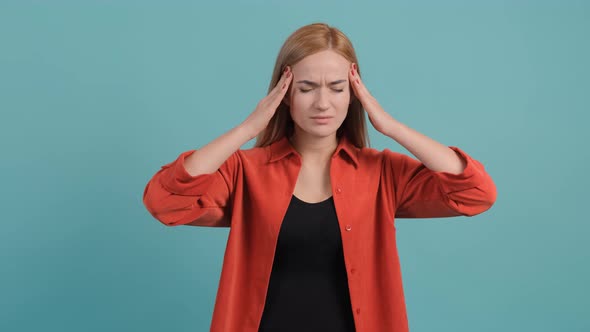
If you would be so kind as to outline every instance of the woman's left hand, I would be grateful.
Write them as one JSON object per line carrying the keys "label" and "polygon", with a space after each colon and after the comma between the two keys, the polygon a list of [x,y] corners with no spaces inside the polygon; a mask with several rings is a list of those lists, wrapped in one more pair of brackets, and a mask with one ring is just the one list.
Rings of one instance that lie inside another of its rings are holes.
{"label": "woman's left hand", "polygon": [[387,129],[392,127],[391,123],[395,121],[387,112],[386,113],[377,101],[369,92],[363,83],[356,69],[356,64],[352,63],[349,72],[349,79],[355,95],[360,102],[367,113],[368,113],[369,119],[374,128],[381,133],[387,135]]}

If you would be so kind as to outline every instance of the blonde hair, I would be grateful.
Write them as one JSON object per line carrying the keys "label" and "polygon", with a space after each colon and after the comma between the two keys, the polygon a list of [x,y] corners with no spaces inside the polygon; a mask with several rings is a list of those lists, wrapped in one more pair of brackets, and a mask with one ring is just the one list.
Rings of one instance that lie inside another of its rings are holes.
{"label": "blonde hair", "polygon": [[[294,65],[307,56],[325,50],[332,50],[357,65],[357,70],[360,76],[361,72],[353,46],[348,37],[338,29],[323,23],[312,23],[298,29],[288,37],[279,51],[268,90],[269,94],[276,85],[285,67]],[[344,134],[352,144],[359,148],[370,146],[365,120],[364,111],[361,103],[355,96],[351,86],[350,87],[351,102],[349,106],[346,118],[336,133],[338,139]],[[263,147],[269,145],[285,136],[290,137],[294,130],[294,124],[289,111],[289,106],[282,101],[264,130],[257,135],[255,147]]]}

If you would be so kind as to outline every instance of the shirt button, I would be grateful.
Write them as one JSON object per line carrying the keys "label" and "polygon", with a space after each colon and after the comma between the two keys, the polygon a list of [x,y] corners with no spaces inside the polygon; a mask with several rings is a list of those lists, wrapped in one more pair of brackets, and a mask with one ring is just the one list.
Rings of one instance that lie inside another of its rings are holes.
{"label": "shirt button", "polygon": [[350,231],[351,229],[351,225],[347,225],[346,227],[346,231]]}
{"label": "shirt button", "polygon": [[351,274],[354,274],[356,271],[354,268],[350,270]]}
{"label": "shirt button", "polygon": [[357,308],[356,311],[357,314],[360,314],[360,308]]}
{"label": "shirt button", "polygon": [[337,193],[341,193],[342,192],[341,188],[337,187],[339,188],[336,189]]}

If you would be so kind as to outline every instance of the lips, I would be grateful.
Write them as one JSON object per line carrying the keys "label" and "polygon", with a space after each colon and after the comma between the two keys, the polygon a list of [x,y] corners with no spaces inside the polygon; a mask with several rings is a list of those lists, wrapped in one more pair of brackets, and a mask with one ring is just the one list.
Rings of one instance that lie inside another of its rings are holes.
{"label": "lips", "polygon": [[314,123],[320,125],[325,125],[331,123],[331,119],[334,117],[319,116],[315,116],[317,117],[313,117],[310,119],[314,120]]}

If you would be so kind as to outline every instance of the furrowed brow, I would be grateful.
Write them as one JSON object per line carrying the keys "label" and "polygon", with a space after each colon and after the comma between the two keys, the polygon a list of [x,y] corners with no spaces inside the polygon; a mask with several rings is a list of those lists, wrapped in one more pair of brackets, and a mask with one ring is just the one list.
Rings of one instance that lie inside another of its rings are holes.
{"label": "furrowed brow", "polygon": [[[315,82],[307,80],[301,80],[296,82],[297,83],[301,83],[309,85],[315,87],[319,86],[319,84]],[[329,83],[330,86],[339,84],[345,82],[347,82],[347,80],[343,79],[335,81]]]}

